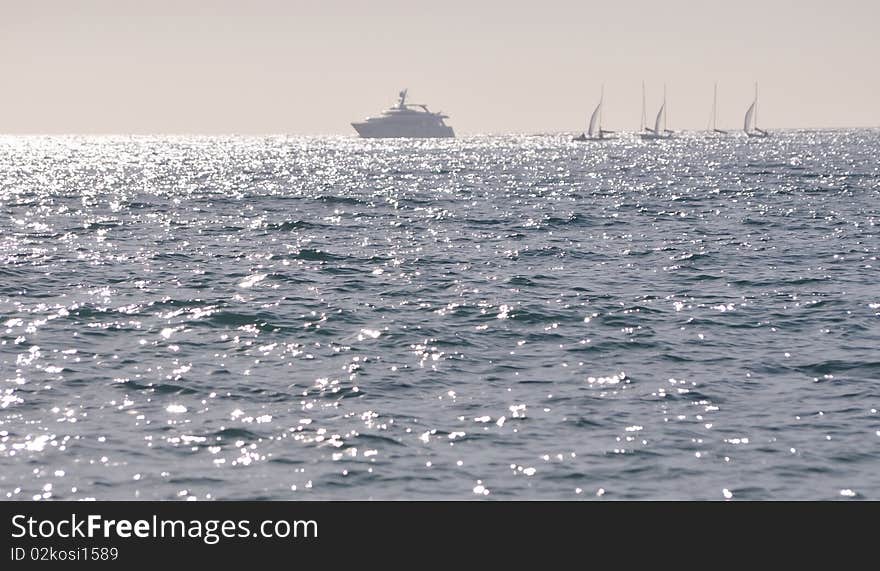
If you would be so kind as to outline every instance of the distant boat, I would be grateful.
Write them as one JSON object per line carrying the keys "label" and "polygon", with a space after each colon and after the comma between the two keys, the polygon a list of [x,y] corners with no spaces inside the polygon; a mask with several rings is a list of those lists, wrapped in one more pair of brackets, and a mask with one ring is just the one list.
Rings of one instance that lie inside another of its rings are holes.
{"label": "distant boat", "polygon": [[642,139],[651,140],[672,138],[672,132],[666,128],[666,90],[664,85],[664,94],[662,104],[656,116],[653,128],[646,126],[645,105],[645,88],[643,82],[642,89],[642,130],[639,134]]}
{"label": "distant boat", "polygon": [[386,110],[380,116],[370,117],[363,121],[352,123],[353,127],[362,138],[445,138],[454,137],[453,129],[443,122],[448,116],[442,113],[429,111],[426,105],[406,103],[407,90],[403,89],[399,94],[399,100],[397,105]]}
{"label": "distant boat", "polygon": [[711,122],[709,130],[714,133],[723,134],[729,134],[729,132],[724,130],[718,129],[716,124],[717,114],[717,101],[718,87],[717,82],[714,85],[714,92],[712,110],[712,115]]}
{"label": "distant boat", "polygon": [[604,99],[604,86],[600,95],[600,100],[593,112],[590,118],[587,131],[583,134],[579,135],[572,140],[575,141],[597,141],[609,139],[606,135],[614,132],[602,129],[602,111]]}
{"label": "distant boat", "polygon": [[757,109],[758,99],[757,84],[756,82],[754,100],[748,108],[744,118],[744,131],[749,137],[762,138],[766,138],[770,136],[768,131],[761,129],[757,126]]}

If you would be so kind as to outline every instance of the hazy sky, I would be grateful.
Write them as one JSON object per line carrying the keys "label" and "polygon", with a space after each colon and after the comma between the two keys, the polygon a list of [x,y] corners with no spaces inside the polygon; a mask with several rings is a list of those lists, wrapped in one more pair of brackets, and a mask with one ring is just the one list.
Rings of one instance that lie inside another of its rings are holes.
{"label": "hazy sky", "polygon": [[601,1],[579,0],[321,0],[0,0],[0,133],[226,133],[355,134],[348,124],[390,106],[400,88],[409,87],[412,100],[446,112],[457,133],[574,131],[581,128],[605,84],[605,128],[632,130],[640,125],[642,80],[646,81],[649,117],[658,109],[664,81],[668,90],[670,129],[704,129],[710,116],[713,81],[719,82],[719,126],[739,128],[756,80],[760,87],[759,123],[765,127],[880,126],[880,0]]}

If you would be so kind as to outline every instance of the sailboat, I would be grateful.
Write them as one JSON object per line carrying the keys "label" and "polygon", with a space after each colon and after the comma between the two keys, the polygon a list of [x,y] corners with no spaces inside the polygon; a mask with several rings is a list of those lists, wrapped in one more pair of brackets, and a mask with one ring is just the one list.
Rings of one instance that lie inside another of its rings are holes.
{"label": "sailboat", "polygon": [[709,129],[710,132],[720,134],[728,134],[728,131],[722,130],[717,128],[716,120],[717,116],[717,101],[718,87],[717,82],[714,85],[714,93],[712,109],[712,114],[711,123]]}
{"label": "sailboat", "polygon": [[744,131],[749,137],[762,138],[766,138],[771,135],[768,131],[761,129],[757,126],[757,105],[758,101],[757,90],[757,84],[756,82],[754,100],[748,108],[744,118]]}
{"label": "sailboat", "polygon": [[600,100],[598,104],[591,115],[586,133],[579,135],[572,140],[575,141],[598,141],[608,139],[605,134],[610,134],[614,132],[602,129],[602,110],[604,99],[604,85],[600,95]]}
{"label": "sailboat", "polygon": [[642,139],[652,140],[657,139],[668,139],[672,137],[672,132],[666,128],[666,90],[664,85],[664,91],[663,102],[656,116],[653,129],[645,124],[645,91],[643,82],[642,91],[643,91],[642,120],[642,130],[639,134]]}

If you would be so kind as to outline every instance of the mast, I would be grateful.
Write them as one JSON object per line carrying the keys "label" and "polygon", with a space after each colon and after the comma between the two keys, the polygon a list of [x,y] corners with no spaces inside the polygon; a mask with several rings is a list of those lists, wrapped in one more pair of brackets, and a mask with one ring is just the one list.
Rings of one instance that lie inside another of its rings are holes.
{"label": "mast", "polygon": [[664,111],[663,118],[663,131],[666,132],[668,131],[667,126],[667,120],[668,112],[666,109],[666,84],[664,84],[663,101],[663,107]]}
{"label": "mast", "polygon": [[757,124],[758,124],[757,118],[758,104],[757,106],[758,100],[758,84],[759,83],[755,82],[754,106],[754,124],[755,130],[758,130]]}
{"label": "mast", "polygon": [[407,94],[408,88],[407,90],[406,88],[399,92],[399,102],[398,107],[402,109],[405,108],[405,102]]}
{"label": "mast", "polygon": [[712,107],[711,128],[711,132],[715,133],[724,134],[728,134],[728,131],[719,129],[717,127],[717,99],[718,85],[716,80],[714,86],[713,103]]}
{"label": "mast", "polygon": [[642,100],[641,121],[640,130],[645,132],[646,122],[647,124],[646,115],[646,106],[645,87],[645,83],[643,79],[642,86]]}
{"label": "mast", "polygon": [[599,116],[599,136],[601,139],[603,130],[602,126],[603,124],[604,90],[604,84],[602,84],[600,88],[600,98],[599,107],[600,111]]}
{"label": "mast", "polygon": [[717,126],[716,122],[717,116],[717,82],[715,82],[714,87],[714,91],[712,111],[712,130],[715,131],[717,130]]}

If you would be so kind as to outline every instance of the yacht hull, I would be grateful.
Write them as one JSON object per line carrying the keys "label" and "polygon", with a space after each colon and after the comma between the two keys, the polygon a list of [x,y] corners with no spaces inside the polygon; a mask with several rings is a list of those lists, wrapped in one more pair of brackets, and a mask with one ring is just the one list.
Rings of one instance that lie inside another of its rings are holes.
{"label": "yacht hull", "polygon": [[451,138],[455,137],[453,129],[446,125],[406,124],[384,124],[380,122],[362,122],[351,124],[361,138]]}

